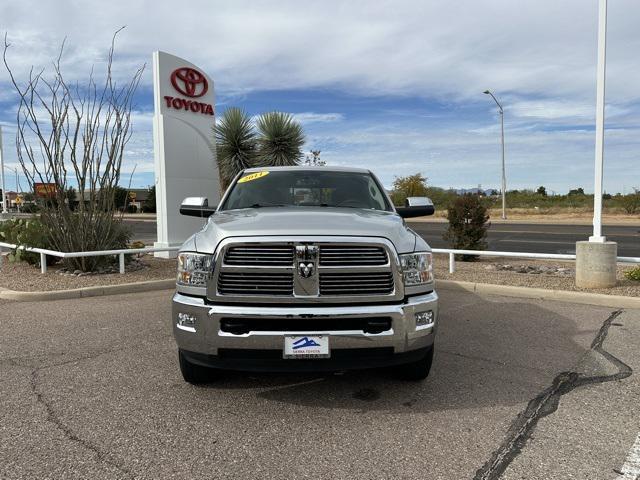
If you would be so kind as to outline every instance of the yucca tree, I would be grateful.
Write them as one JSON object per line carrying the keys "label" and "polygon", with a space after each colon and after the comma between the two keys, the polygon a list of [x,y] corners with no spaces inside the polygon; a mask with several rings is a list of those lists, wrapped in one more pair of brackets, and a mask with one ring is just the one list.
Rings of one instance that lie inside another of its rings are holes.
{"label": "yucca tree", "polygon": [[261,115],[257,120],[256,124],[258,131],[258,161],[261,166],[289,166],[298,165],[303,157],[302,148],[305,141],[304,133],[301,125],[289,113],[275,112],[270,112]]}
{"label": "yucca tree", "polygon": [[255,166],[257,158],[256,143],[256,134],[249,116],[246,112],[236,107],[232,107],[226,110],[214,128],[214,132],[216,140],[216,147],[217,161],[222,185],[225,189],[237,174],[244,169]]}

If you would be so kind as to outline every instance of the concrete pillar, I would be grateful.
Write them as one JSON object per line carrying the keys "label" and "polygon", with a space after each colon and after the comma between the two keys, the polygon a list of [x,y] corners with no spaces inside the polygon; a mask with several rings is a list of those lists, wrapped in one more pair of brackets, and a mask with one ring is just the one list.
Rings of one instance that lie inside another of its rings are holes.
{"label": "concrete pillar", "polygon": [[576,276],[575,281],[577,287],[586,288],[606,288],[616,286],[616,271],[617,243],[609,241],[603,242],[597,242],[581,241],[576,243]]}

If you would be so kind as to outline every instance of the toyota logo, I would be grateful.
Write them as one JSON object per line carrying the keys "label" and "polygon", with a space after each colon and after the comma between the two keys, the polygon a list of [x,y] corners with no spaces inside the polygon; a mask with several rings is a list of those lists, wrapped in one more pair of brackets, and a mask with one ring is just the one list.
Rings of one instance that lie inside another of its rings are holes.
{"label": "toyota logo", "polygon": [[197,70],[187,67],[183,67],[177,69],[172,72],[170,79],[173,86],[178,92],[186,96],[194,98],[200,97],[206,94],[208,90],[208,82],[205,76]]}

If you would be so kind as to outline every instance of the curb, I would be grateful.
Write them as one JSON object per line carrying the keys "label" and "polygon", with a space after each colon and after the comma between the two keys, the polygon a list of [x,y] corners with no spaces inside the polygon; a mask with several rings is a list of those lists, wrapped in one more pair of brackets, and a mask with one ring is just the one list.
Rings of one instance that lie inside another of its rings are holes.
{"label": "curb", "polygon": [[77,289],[50,291],[36,291],[32,292],[16,291],[0,288],[0,299],[25,302],[83,298],[101,296],[145,292],[159,290],[171,289],[175,288],[175,279],[167,279],[114,285],[84,287]]}
{"label": "curb", "polygon": [[558,290],[552,290],[537,288],[500,285],[448,280],[436,280],[436,286],[441,289],[446,290],[465,290],[473,293],[537,299],[542,300],[548,300],[618,308],[633,308],[640,309],[640,297],[634,297]]}
{"label": "curb", "polygon": [[[448,290],[463,290],[474,293],[546,300],[620,308],[640,308],[640,297],[632,297],[569,291],[541,289],[541,288],[522,287],[449,280],[437,280],[436,284],[439,289]],[[175,279],[169,279],[114,285],[85,287],[77,289],[52,291],[45,292],[41,291],[30,292],[16,291],[0,288],[0,299],[26,302],[84,298],[102,296],[144,292],[158,290],[173,289],[175,285]]]}

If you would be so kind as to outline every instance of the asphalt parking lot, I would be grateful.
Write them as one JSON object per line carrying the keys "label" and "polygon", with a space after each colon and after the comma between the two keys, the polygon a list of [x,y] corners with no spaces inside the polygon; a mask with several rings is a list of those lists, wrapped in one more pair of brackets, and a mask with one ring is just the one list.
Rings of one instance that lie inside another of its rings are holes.
{"label": "asphalt parking lot", "polygon": [[210,386],[195,387],[182,382],[169,323],[170,291],[38,303],[0,303],[0,378],[2,406],[0,413],[0,478],[184,478],[543,479],[627,479],[619,475],[640,430],[640,384],[635,373],[640,369],[640,311],[470,294],[462,291],[442,290],[440,326],[432,375],[423,383],[398,382],[385,372],[353,372],[325,375],[275,375],[229,374]]}

